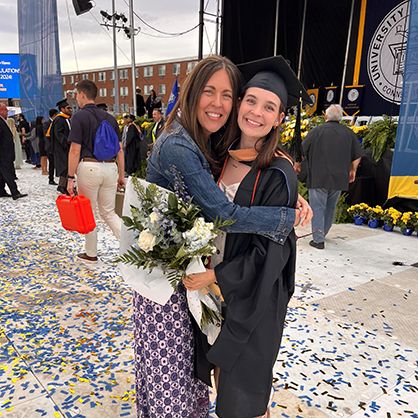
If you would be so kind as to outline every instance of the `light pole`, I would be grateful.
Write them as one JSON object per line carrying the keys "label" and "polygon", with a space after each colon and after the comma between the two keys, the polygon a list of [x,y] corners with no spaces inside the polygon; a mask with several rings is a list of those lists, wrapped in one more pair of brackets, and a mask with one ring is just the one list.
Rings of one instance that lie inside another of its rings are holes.
{"label": "light pole", "polygon": [[113,44],[114,66],[114,79],[115,105],[114,109],[113,109],[116,114],[119,114],[119,94],[118,81],[117,58],[117,53],[116,30],[116,17],[115,4],[115,0],[112,0],[112,10],[113,32]]}
{"label": "light pole", "polygon": [[[131,55],[132,77],[133,101],[133,113],[136,114],[136,88],[135,65],[135,51],[134,36],[138,34],[141,28],[134,28],[133,0],[130,0],[129,8],[130,16],[130,25],[126,25],[128,19],[123,13],[119,14],[115,12],[115,0],[112,0],[112,15],[110,15],[105,11],[101,10],[100,13],[102,16],[104,21],[101,25],[108,28],[112,26],[113,30],[114,60],[114,75],[115,97],[115,103],[116,113],[119,113],[119,97],[118,84],[117,61],[116,29],[120,30],[122,29],[127,37],[131,40]],[[115,23],[121,19],[121,24]]]}
{"label": "light pole", "polygon": [[136,115],[136,85],[135,62],[135,42],[134,38],[135,34],[134,23],[133,4],[133,0],[130,0],[129,4],[130,14],[130,21],[131,37],[130,35],[131,43],[131,60],[132,82],[132,90],[133,102],[132,100],[133,106],[133,114]]}

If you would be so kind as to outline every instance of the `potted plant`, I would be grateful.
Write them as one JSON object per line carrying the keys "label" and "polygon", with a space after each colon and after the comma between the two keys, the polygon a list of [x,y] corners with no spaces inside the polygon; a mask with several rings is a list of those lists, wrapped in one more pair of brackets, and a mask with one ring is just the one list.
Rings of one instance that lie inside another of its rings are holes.
{"label": "potted plant", "polygon": [[415,221],[415,217],[413,213],[411,212],[407,212],[403,213],[399,220],[398,225],[404,235],[412,235],[413,231],[414,231]]}
{"label": "potted plant", "polygon": [[384,152],[394,148],[396,137],[397,128],[397,124],[389,117],[387,115],[383,115],[383,119],[375,122],[369,125],[369,132],[365,136],[363,140],[362,145],[363,149],[372,149],[372,155],[377,163],[380,160]]}
{"label": "potted plant", "polygon": [[356,225],[361,225],[366,218],[366,214],[369,207],[368,205],[364,203],[359,203],[361,204],[357,204],[353,205],[347,209],[347,213],[348,212],[354,217],[354,221]]}
{"label": "potted plant", "polygon": [[383,214],[383,210],[380,205],[375,207],[369,207],[366,212],[366,216],[368,220],[368,226],[372,228],[376,228],[379,224],[381,218]]}
{"label": "potted plant", "polygon": [[360,126],[350,126],[350,128],[356,135],[360,143],[361,146],[365,136],[369,133],[370,129],[367,125],[364,125]]}
{"label": "potted plant", "polygon": [[392,207],[389,208],[384,210],[381,219],[384,222],[383,229],[388,232],[393,231],[394,226],[397,225],[398,221],[402,215],[402,213]]}
{"label": "potted plant", "polygon": [[418,236],[418,212],[415,212],[413,215],[412,219],[413,227],[414,231],[417,232],[417,238]]}

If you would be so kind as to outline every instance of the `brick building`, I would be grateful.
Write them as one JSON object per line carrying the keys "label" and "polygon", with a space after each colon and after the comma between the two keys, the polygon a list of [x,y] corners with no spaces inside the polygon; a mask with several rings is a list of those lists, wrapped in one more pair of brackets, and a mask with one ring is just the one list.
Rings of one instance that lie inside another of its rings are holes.
{"label": "brick building", "polygon": [[[75,98],[75,85],[82,80],[88,79],[94,81],[98,87],[99,91],[96,103],[106,103],[111,111],[116,113],[133,112],[132,79],[132,73],[130,64],[125,66],[118,66],[118,88],[119,92],[115,93],[114,80],[114,68],[112,67],[76,72],[62,73],[62,84],[63,94],[76,109],[77,105]],[[192,70],[197,63],[197,58],[194,57],[175,60],[143,63],[145,64],[136,65],[136,86],[142,88],[142,94],[146,100],[149,94],[150,90],[154,89],[156,93],[162,100],[164,109],[169,99],[173,85],[177,75],[179,88],[189,72]],[[114,109],[115,99],[115,94],[119,94],[119,105],[120,109]]]}

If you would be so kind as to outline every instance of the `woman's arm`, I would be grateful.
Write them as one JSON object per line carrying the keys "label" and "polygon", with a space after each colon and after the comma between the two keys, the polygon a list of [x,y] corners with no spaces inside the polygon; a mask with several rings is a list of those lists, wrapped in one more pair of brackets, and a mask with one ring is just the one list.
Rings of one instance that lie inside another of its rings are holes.
{"label": "woman's arm", "polygon": [[203,155],[198,155],[197,151],[189,141],[180,137],[172,137],[154,151],[149,160],[149,167],[147,180],[153,182],[153,171],[161,174],[172,184],[174,180],[173,175],[170,171],[170,166],[175,166],[181,173],[189,193],[201,208],[206,218],[212,221],[219,217],[223,220],[233,220],[236,222],[223,229],[227,232],[236,233],[252,233],[261,235],[281,244],[285,242],[288,235],[293,228],[296,216],[296,210],[288,207],[241,207],[229,201],[214,181],[208,171],[209,165]]}
{"label": "woman's arm", "polygon": [[36,128],[33,128],[30,132],[29,134],[25,134],[26,138],[27,139],[32,142],[33,141],[36,139]]}

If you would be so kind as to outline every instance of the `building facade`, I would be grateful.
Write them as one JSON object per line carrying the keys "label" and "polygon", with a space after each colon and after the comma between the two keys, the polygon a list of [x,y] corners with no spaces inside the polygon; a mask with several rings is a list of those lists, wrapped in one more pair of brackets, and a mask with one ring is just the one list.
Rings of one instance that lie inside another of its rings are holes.
{"label": "building facade", "polygon": [[[135,113],[133,107],[132,76],[132,70],[130,65],[118,66],[118,92],[115,91],[115,79],[114,68],[112,67],[76,72],[62,73],[62,83],[63,95],[74,108],[78,108],[75,97],[75,88],[77,83],[87,79],[95,82],[99,90],[96,103],[106,103],[110,112],[117,114],[121,114],[126,112]],[[174,60],[144,63],[140,65],[136,65],[135,71],[136,87],[140,86],[145,102],[152,88],[161,99],[164,110],[169,98],[176,78],[177,76],[179,89],[186,76],[194,68],[197,63],[197,57]],[[116,109],[115,102],[116,93],[119,95],[119,109]]]}

